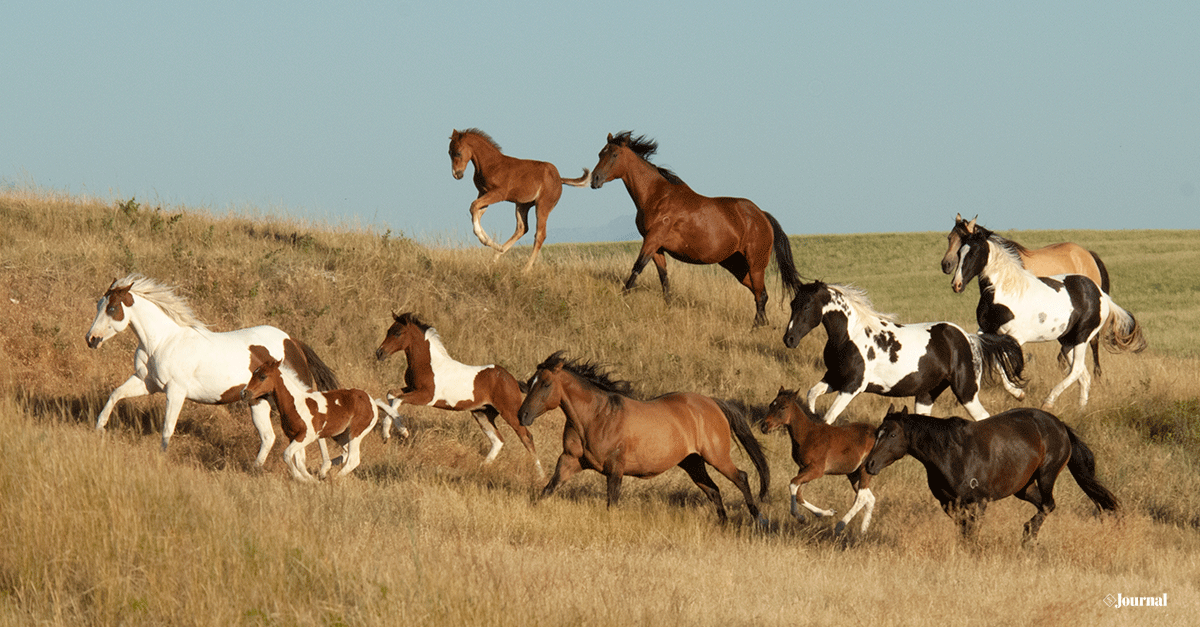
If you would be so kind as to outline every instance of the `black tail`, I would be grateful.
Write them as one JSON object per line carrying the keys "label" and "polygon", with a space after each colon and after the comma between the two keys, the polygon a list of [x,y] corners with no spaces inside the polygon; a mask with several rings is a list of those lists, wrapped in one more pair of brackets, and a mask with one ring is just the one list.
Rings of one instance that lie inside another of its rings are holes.
{"label": "black tail", "polygon": [[1116,511],[1120,509],[1119,501],[1109,490],[1099,483],[1095,475],[1095,463],[1093,454],[1079,436],[1068,425],[1067,429],[1072,448],[1071,455],[1067,465],[1076,482],[1088,497],[1102,510]]}
{"label": "black tail", "polygon": [[980,333],[974,336],[978,340],[982,353],[984,374],[990,381],[993,373],[993,368],[1000,370],[1011,383],[1018,387],[1023,387],[1026,383],[1023,378],[1024,354],[1020,344],[1010,335]]}
{"label": "black tail", "polygon": [[313,349],[304,342],[296,341],[302,350],[313,378],[313,383],[317,391],[328,391],[340,389],[340,385],[336,375],[330,367],[317,355]]}
{"label": "black tail", "polygon": [[1111,295],[1109,274],[1105,265],[1097,254],[1092,251],[1088,251],[1091,255],[1097,266],[1101,277],[1101,283],[1100,287],[1102,291]]}
{"label": "black tail", "polygon": [[798,291],[802,283],[800,276],[795,266],[790,240],[776,219],[770,213],[764,212],[773,229],[773,245],[776,264],[781,276],[782,283],[789,301]]}
{"label": "black tail", "polygon": [[721,408],[730,424],[733,433],[751,459],[758,473],[760,480],[760,492],[758,497],[760,501],[766,497],[770,482],[770,473],[768,463],[760,444],[753,434],[750,422],[746,415],[749,411],[744,404],[737,401],[729,401],[714,399]]}

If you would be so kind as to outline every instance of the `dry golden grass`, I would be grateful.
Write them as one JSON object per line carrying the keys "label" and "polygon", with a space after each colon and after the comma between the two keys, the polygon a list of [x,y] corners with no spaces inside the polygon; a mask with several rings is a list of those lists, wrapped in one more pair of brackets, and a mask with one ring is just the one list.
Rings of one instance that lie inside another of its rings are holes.
{"label": "dry golden grass", "polygon": [[[786,310],[773,278],[770,328],[753,330],[751,296],[718,268],[669,265],[677,300],[666,306],[652,271],[626,296],[619,291],[634,256],[632,244],[549,246],[531,273],[518,272],[529,249],[516,249],[495,264],[485,248],[442,249],[354,227],[323,227],[272,217],[248,219],[19,190],[0,193],[0,361],[0,419],[8,447],[0,468],[0,624],[348,624],[918,624],[1187,624],[1196,615],[1200,557],[1200,342],[1193,327],[1200,283],[1200,232],[1009,233],[1027,246],[1073,238],[1099,251],[1113,275],[1114,297],[1146,324],[1152,347],[1142,355],[1102,355],[1105,373],[1082,412],[1073,387],[1060,399],[1059,415],[1079,430],[1097,455],[1099,476],[1124,502],[1123,516],[1099,518],[1068,474],[1057,483],[1058,509],[1048,518],[1036,547],[1021,548],[1020,529],[1033,507],[1012,498],[990,506],[977,542],[964,543],[929,494],[920,464],[906,458],[875,481],[878,504],[870,532],[833,537],[831,521],[794,522],[787,513],[786,485],[795,470],[782,435],[763,436],[773,471],[767,530],[754,527],[730,484],[718,478],[732,515],[725,528],[682,471],[627,484],[621,505],[606,510],[602,476],[581,472],[548,501],[534,500],[541,484],[510,429],[499,427],[508,444],[494,465],[479,467],[486,440],[468,415],[412,408],[413,437],[404,442],[365,441],[363,466],[351,477],[310,487],[287,479],[277,446],[263,471],[251,468],[258,445],[245,406],[211,407],[187,404],[167,455],[158,451],[163,396],[123,402],[104,435],[91,426],[108,393],[130,373],[135,339],[128,333],[91,352],[81,339],[110,280],[134,270],[181,286],[202,319],[218,331],[267,322],[300,336],[315,347],[344,381],[377,395],[399,384],[403,357],[377,363],[372,356],[394,311],[414,310],[438,328],[452,355],[465,363],[500,363],[522,378],[555,349],[602,362],[648,395],[678,389],[766,404],[780,385],[805,389],[820,377],[820,330],[789,352],[780,341]],[[866,287],[878,307],[909,320],[949,319],[973,328],[974,294],[954,296],[936,266],[944,250],[943,233],[795,237],[797,262],[806,276]],[[1031,398],[1038,399],[1061,377],[1052,346],[1032,346]],[[845,478],[829,476],[805,488],[809,501],[842,511],[853,499]],[[563,417],[555,411],[534,424],[540,460],[550,470],[559,451]],[[1169,607],[1109,609],[1101,599],[1117,592],[1127,596],[1169,595]],[[877,422],[890,401],[865,394],[849,405],[848,419]],[[1004,392],[988,389],[983,402],[993,413],[1016,405]],[[948,397],[934,407],[938,415],[961,413]]]}

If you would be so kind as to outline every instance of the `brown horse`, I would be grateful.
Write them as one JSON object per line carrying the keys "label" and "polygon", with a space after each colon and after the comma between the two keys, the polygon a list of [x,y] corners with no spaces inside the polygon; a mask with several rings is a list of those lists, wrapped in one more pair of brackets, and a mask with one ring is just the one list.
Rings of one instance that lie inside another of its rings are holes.
{"label": "brown horse", "polygon": [[567,419],[563,435],[563,453],[559,456],[554,474],[540,495],[549,497],[561,483],[583,469],[592,469],[606,475],[609,507],[618,503],[623,476],[651,478],[679,465],[715,505],[719,519],[724,522],[727,516],[719,490],[705,468],[707,462],[738,487],[753,518],[761,519],[745,473],[730,458],[733,435],[737,437],[757,469],[761,481],[759,499],[764,497],[770,481],[768,464],[744,414],[733,405],[694,393],[672,393],[647,401],[630,398],[630,383],[612,379],[593,364],[566,359],[559,351],[541,363],[527,385],[529,391],[519,411],[521,424],[530,425],[539,414],[560,407]]}
{"label": "brown horse", "polygon": [[1093,453],[1073,430],[1052,414],[1034,408],[1016,408],[977,422],[956,417],[944,419],[909,413],[905,407],[898,412],[890,408],[876,434],[876,442],[863,465],[867,473],[874,475],[905,455],[911,455],[924,465],[930,490],[948,515],[958,523],[964,539],[972,537],[988,503],[1013,495],[1034,505],[1038,511],[1024,526],[1024,541],[1034,541],[1045,518],[1055,508],[1053,486],[1065,465],[1084,493],[1102,510],[1116,511],[1120,508],[1117,498],[1096,479]]}
{"label": "brown horse", "polygon": [[[492,446],[484,460],[485,464],[493,462],[503,446],[503,441],[494,425],[499,415],[512,427],[532,457],[539,476],[545,476],[529,430],[519,422],[518,413],[522,400],[520,384],[508,371],[497,365],[471,366],[460,363],[449,356],[436,330],[410,312],[399,315],[393,314],[393,321],[376,353],[376,359],[382,360],[401,350],[406,356],[405,386],[388,394],[394,407],[402,403],[435,407],[440,409],[471,412]],[[383,432],[385,439],[389,436],[391,420],[389,416],[384,418]]]}
{"label": "brown horse", "polygon": [[[479,194],[470,207],[474,232],[482,243],[496,250],[498,258],[528,231],[528,216],[530,209],[536,206],[537,226],[532,254],[524,269],[528,270],[537,258],[546,236],[546,223],[549,214],[560,199],[563,184],[585,188],[590,182],[589,172],[585,167],[583,176],[576,179],[561,178],[555,165],[547,162],[514,158],[502,154],[500,146],[489,136],[479,129],[471,128],[462,131],[454,130],[450,139],[449,151],[454,179],[462,179],[468,161],[475,166],[473,180]],[[484,230],[480,221],[488,206],[505,201],[516,204],[517,226],[513,236],[502,245],[497,244]]]}
{"label": "brown horse", "polygon": [[591,186],[595,189],[614,179],[622,178],[637,210],[636,225],[643,238],[642,246],[624,289],[631,289],[640,273],[651,259],[656,264],[665,299],[671,300],[666,268],[666,255],[690,264],[720,264],[753,293],[756,306],[755,326],[767,324],[765,308],[768,297],[765,286],[765,272],[773,252],[785,291],[794,294],[801,281],[794,264],[790,242],[775,218],[747,199],[703,196],[695,192],[672,172],[647,161],[657,150],[657,143],[642,136],[634,138],[629,130],[609,137],[592,175]]}
{"label": "brown horse", "polygon": [[850,511],[836,524],[835,533],[840,533],[854,516],[865,506],[861,531],[866,532],[872,516],[875,499],[869,487],[871,476],[863,471],[862,464],[875,442],[874,426],[863,423],[854,423],[842,426],[831,426],[809,412],[798,400],[798,391],[781,388],[770,405],[761,428],[764,435],[785,424],[792,439],[791,454],[800,469],[790,485],[792,515],[802,522],[805,518],[799,508],[800,503],[818,517],[835,515],[834,511],[821,509],[804,500],[801,491],[803,485],[825,475],[847,475],[857,495]]}
{"label": "brown horse", "polygon": [[[1096,253],[1071,242],[1063,242],[1031,250],[1011,240],[1006,240],[1017,253],[1023,267],[1038,277],[1047,277],[1063,274],[1079,274],[1089,277],[1104,293],[1110,293],[1110,282],[1107,268]],[[956,214],[954,226],[947,236],[948,249],[941,262],[943,274],[953,274],[958,264],[960,251],[963,240],[984,227],[976,225],[977,217],[967,222],[960,214]],[[1101,375],[1098,339],[1091,342],[1095,375],[1098,379]]]}

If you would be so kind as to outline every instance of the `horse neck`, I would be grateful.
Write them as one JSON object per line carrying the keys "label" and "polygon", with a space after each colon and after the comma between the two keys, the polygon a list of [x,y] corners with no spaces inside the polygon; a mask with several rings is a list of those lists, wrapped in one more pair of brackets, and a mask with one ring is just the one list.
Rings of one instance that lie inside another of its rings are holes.
{"label": "horse neck", "polygon": [[790,412],[786,425],[793,440],[798,441],[802,440],[807,434],[815,428],[815,425],[804,410],[799,404],[799,399],[791,401],[788,411]]}
{"label": "horse neck", "polygon": [[143,297],[136,297],[133,306],[125,307],[126,315],[130,315],[130,324],[138,338],[141,346],[152,353],[168,339],[181,333],[189,331],[200,333],[198,329],[179,325],[158,306],[151,301]]}
{"label": "horse neck", "polygon": [[277,406],[281,415],[281,420],[294,424],[303,423],[304,421],[299,409],[304,401],[315,394],[309,392],[296,378],[287,376],[281,370],[273,380],[274,386],[272,392],[275,397]]}
{"label": "horse neck", "polygon": [[470,161],[474,165],[476,172],[485,172],[490,170],[491,166],[504,158],[503,153],[485,139],[475,136],[470,136],[471,157]]}
{"label": "horse neck", "polygon": [[644,214],[657,208],[655,203],[651,202],[652,198],[664,192],[668,186],[674,185],[665,179],[656,167],[629,150],[628,155],[623,159],[624,163],[622,172],[620,177],[639,212]]}
{"label": "horse neck", "polygon": [[1001,246],[989,240],[988,245],[988,260],[980,274],[980,278],[986,277],[996,290],[1003,294],[1019,297],[1023,295],[1027,287],[1032,283],[1039,282],[1038,278],[1024,267],[1020,261],[1009,256],[1006,250],[1001,250]]}
{"label": "horse neck", "polygon": [[423,349],[423,354],[424,360],[428,363],[430,368],[435,371],[440,370],[448,366],[455,365],[460,363],[449,355],[439,336],[434,329],[431,328],[425,332],[423,343],[418,343],[418,347]]}
{"label": "horse neck", "polygon": [[961,451],[954,451],[956,447],[942,438],[936,437],[932,432],[932,425],[931,421],[936,419],[928,417],[917,419],[910,417],[905,423],[905,431],[908,435],[909,441],[908,454],[918,460],[928,469],[936,469],[945,476],[951,476],[950,467],[956,459],[962,456]]}
{"label": "horse neck", "polygon": [[562,377],[560,384],[562,386],[560,406],[569,423],[574,425],[577,431],[582,434],[586,434],[588,427],[595,422],[596,417],[600,411],[600,404],[607,401],[607,393],[599,391],[593,386],[573,373],[569,373],[570,376]]}

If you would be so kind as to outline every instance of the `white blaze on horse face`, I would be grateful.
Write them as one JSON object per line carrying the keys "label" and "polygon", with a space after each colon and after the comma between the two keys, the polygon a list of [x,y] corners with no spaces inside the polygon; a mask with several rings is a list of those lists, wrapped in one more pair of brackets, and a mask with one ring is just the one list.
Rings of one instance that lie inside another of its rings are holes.
{"label": "white blaze on horse face", "polygon": [[963,269],[964,261],[971,248],[969,244],[961,244],[958,255],[959,259],[952,278],[952,287],[957,292],[961,292],[964,287],[963,282]]}

